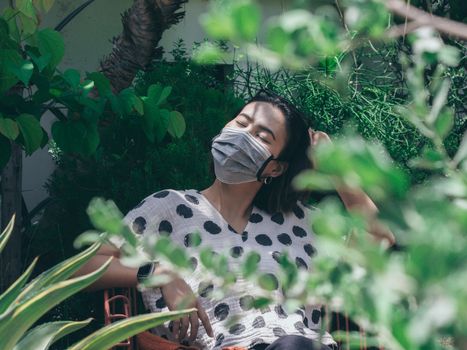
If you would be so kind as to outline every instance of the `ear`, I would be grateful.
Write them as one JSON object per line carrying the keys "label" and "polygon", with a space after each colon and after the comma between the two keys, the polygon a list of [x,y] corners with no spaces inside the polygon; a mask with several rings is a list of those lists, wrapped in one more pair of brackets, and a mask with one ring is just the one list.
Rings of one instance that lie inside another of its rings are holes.
{"label": "ear", "polygon": [[288,162],[284,161],[282,161],[274,160],[274,166],[271,172],[271,176],[273,177],[277,177],[283,174],[288,168]]}

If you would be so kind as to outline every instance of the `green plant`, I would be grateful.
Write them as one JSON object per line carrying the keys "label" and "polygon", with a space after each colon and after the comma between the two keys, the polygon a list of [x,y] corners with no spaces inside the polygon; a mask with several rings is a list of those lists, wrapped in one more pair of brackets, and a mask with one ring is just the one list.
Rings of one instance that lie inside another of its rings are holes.
{"label": "green plant", "polygon": [[[110,263],[110,259],[99,269],[89,274],[69,279],[79,269],[96,253],[101,245],[95,244],[82,252],[56,265],[43,273],[28,283],[27,282],[37,262],[36,258],[25,272],[0,297],[0,347],[5,350],[46,350],[55,342],[61,338],[88,325],[92,319],[77,322],[71,321],[61,321],[35,325],[36,321],[47,311],[67,298],[93,283],[102,276]],[[70,350],[100,350],[108,348],[121,341],[145,330],[181,316],[193,310],[182,310],[173,312],[143,315],[113,323],[89,335],[66,349]],[[14,221],[14,216],[0,237],[0,253],[5,246],[13,231]]]}

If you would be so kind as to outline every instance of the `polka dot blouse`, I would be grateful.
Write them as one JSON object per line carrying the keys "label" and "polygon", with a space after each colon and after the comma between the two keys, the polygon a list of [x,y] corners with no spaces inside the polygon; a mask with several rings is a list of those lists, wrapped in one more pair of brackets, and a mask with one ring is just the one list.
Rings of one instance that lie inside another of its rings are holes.
{"label": "polka dot blouse", "polygon": [[[203,281],[197,250],[203,247],[211,247],[215,252],[227,254],[231,266],[241,263],[239,258],[252,250],[260,254],[259,271],[270,275],[271,279],[276,282],[276,292],[281,293],[276,276],[279,266],[276,260],[281,251],[286,251],[299,268],[310,269],[310,259],[314,252],[312,233],[308,223],[312,210],[298,203],[290,214],[275,213],[271,215],[254,206],[244,232],[236,232],[204,196],[196,190],[177,191],[173,190],[164,190],[149,196],[125,216],[125,221],[135,233],[145,235],[167,234],[173,242],[187,249],[195,272],[183,277],[192,290],[198,294],[201,303],[209,317],[216,337],[210,339],[201,323],[196,343],[204,349],[219,350],[226,346],[240,346],[249,348],[259,343],[271,343],[279,337],[292,334],[305,336],[312,339],[319,339],[321,311],[319,307],[306,306],[288,314],[281,305],[272,305],[260,310],[251,308],[248,303],[254,296],[259,287],[250,285],[248,281],[239,278],[236,283],[238,287],[221,300],[211,298],[213,286]],[[167,308],[159,288],[142,291],[145,306],[152,312],[166,311]],[[169,325],[158,326],[152,331],[161,336],[173,341]],[[201,242],[199,247],[193,248],[190,236],[195,232],[200,234]],[[334,345],[334,340],[327,333],[320,339],[323,344]]]}

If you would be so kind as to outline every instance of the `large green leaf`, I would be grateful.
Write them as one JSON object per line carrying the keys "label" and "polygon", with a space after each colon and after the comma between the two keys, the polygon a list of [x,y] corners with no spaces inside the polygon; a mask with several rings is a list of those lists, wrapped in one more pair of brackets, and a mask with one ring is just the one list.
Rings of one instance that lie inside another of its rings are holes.
{"label": "large green leaf", "polygon": [[15,5],[16,3],[16,7],[20,12],[29,17],[35,17],[35,10],[33,5],[32,0],[16,0]]}
{"label": "large green leaf", "polygon": [[0,349],[5,350],[12,349],[30,327],[50,309],[72,295],[85,288],[100,278],[108,267],[112,258],[111,258],[97,270],[89,274],[54,284],[33,295],[32,297],[17,304],[7,312],[0,317]]}
{"label": "large green leaf", "polygon": [[232,16],[236,29],[236,33],[240,35],[243,40],[250,41],[254,40],[256,36],[260,26],[261,19],[261,15],[259,7],[255,4],[248,1],[238,1],[233,7],[232,12]]}
{"label": "large green leaf", "polygon": [[103,73],[99,72],[94,72],[89,74],[88,73],[88,78],[94,81],[94,83],[101,97],[104,97],[111,93],[111,86],[109,81],[105,75]]}
{"label": "large green leaf", "polygon": [[18,126],[14,120],[10,118],[2,118],[0,113],[0,133],[1,133],[5,136],[11,140],[15,140],[16,138],[19,134],[19,130]]}
{"label": "large green leaf", "polygon": [[96,243],[85,250],[74,256],[52,267],[38,276],[29,283],[26,286],[18,297],[18,301],[27,299],[40,290],[55,283],[65,280],[77,271],[93,257],[100,247],[100,243]]}
{"label": "large green leaf", "polygon": [[71,321],[61,321],[42,324],[27,332],[17,345],[12,350],[47,350],[50,346],[52,344],[61,338],[84,327],[90,323],[92,320],[91,318],[86,320],[77,322]]}
{"label": "large green leaf", "polygon": [[28,37],[33,34],[36,33],[38,26],[38,18],[35,16],[31,17],[26,15],[23,13],[19,13],[18,16],[21,22],[22,26],[20,26],[22,32],[22,36],[27,38]]}
{"label": "large green leaf", "polygon": [[177,138],[181,138],[183,135],[186,129],[186,125],[185,120],[180,112],[176,111],[171,111],[169,119],[168,128],[167,130],[172,137]]}
{"label": "large green leaf", "polygon": [[38,258],[36,257],[25,272],[0,296],[0,315],[7,310],[20,293],[23,287],[29,278],[37,262]]}
{"label": "large green leaf", "polygon": [[195,309],[187,309],[187,310],[164,312],[152,313],[133,317],[113,323],[95,332],[69,348],[66,350],[97,350],[108,349],[119,342],[143,331],[147,329],[155,327],[163,323],[174,319],[178,319],[187,314],[197,310]]}
{"label": "large green leaf", "polygon": [[23,137],[26,154],[30,155],[41,146],[41,142],[43,138],[43,131],[37,118],[32,115],[28,114],[22,114],[16,118],[16,121]]}
{"label": "large green leaf", "polygon": [[0,94],[6,91],[15,85],[19,81],[15,74],[11,72],[10,67],[14,66],[18,66],[22,60],[21,55],[16,50],[8,49],[0,49]]}
{"label": "large green leaf", "polygon": [[49,28],[45,28],[37,32],[32,41],[38,48],[41,54],[44,55],[51,54],[50,65],[52,68],[56,67],[60,62],[64,56],[65,48],[64,42],[62,36],[58,32],[53,30]]}
{"label": "large green leaf", "polygon": [[[14,9],[10,7],[6,7],[3,13],[3,17],[8,27],[8,33],[11,39],[12,38],[15,42],[19,43],[21,39],[16,19],[17,10]],[[1,38],[3,39],[1,44],[4,46],[6,38]]]}
{"label": "large green leaf", "polygon": [[33,73],[34,67],[34,66],[31,61],[26,60],[22,60],[19,64],[11,64],[11,63],[7,66],[11,73],[12,73],[21,81],[27,86],[28,85]]}
{"label": "large green leaf", "polygon": [[0,253],[2,252],[8,241],[12,233],[14,226],[15,219],[15,215],[14,213],[10,221],[3,231],[0,236]]}

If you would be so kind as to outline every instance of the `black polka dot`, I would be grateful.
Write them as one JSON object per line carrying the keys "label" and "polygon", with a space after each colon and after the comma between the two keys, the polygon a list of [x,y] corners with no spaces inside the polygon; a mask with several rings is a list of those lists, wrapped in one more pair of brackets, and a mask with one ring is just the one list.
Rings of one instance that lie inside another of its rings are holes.
{"label": "black polka dot", "polygon": [[235,324],[229,328],[229,332],[230,334],[239,335],[245,331],[246,327],[243,325],[239,323]]}
{"label": "black polka dot", "polygon": [[298,257],[295,260],[297,268],[299,268],[308,269],[308,265],[306,263],[302,258]]}
{"label": "black polka dot", "polygon": [[161,191],[160,191],[154,194],[153,197],[158,198],[164,198],[168,196],[169,195],[169,191],[165,190]]}
{"label": "black polka dot", "polygon": [[261,316],[257,316],[259,317],[256,317],[252,324],[252,327],[255,328],[260,328],[265,327],[265,321],[263,317]]}
{"label": "black polka dot", "polygon": [[306,244],[304,247],[304,249],[308,256],[310,256],[310,257],[314,255],[315,253],[316,255],[316,249],[310,244]]}
{"label": "black polka dot", "polygon": [[186,200],[192,203],[197,205],[198,203],[199,205],[199,201],[197,197],[191,195],[185,194],[185,196]]}
{"label": "black polka dot", "polygon": [[146,221],[142,216],[138,217],[133,221],[132,227],[134,232],[141,235],[146,228]]}
{"label": "black polka dot", "polygon": [[252,296],[248,295],[246,296],[244,296],[239,299],[239,304],[242,310],[247,311],[253,308],[253,305],[254,299]]}
{"label": "black polka dot", "polygon": [[229,224],[228,227],[229,230],[234,233],[237,233],[235,229]]}
{"label": "black polka dot", "polygon": [[158,227],[159,233],[166,233],[170,235],[172,233],[173,229],[173,228],[170,222],[166,220],[162,220],[159,225],[159,229]]}
{"label": "black polka dot", "polygon": [[306,327],[308,327],[309,322],[308,324],[308,318],[306,317],[304,317],[303,322]]}
{"label": "black polka dot", "polygon": [[187,247],[196,247],[200,245],[201,241],[201,237],[198,236],[200,235],[193,233],[189,233],[185,235],[184,240],[184,245]]}
{"label": "black polka dot", "polygon": [[317,324],[319,322],[321,315],[321,311],[316,309],[312,311],[311,319],[313,323]]}
{"label": "black polka dot", "polygon": [[293,226],[293,228],[292,230],[295,236],[299,237],[303,237],[307,236],[307,234],[305,230],[301,227],[297,226]]}
{"label": "black polka dot", "polygon": [[292,241],[290,236],[286,233],[281,233],[283,234],[279,234],[277,238],[278,238],[279,242],[283,244],[288,246],[292,244]]}
{"label": "black polka dot", "polygon": [[266,246],[270,246],[272,245],[272,241],[268,236],[264,234],[260,234],[255,237],[256,242],[261,245]]}
{"label": "black polka dot", "polygon": [[198,294],[202,297],[206,297],[212,292],[214,288],[213,284],[206,282],[200,282],[199,286],[198,287]]}
{"label": "black polka dot", "polygon": [[261,275],[258,280],[258,282],[262,288],[266,289],[267,290],[274,290],[278,289],[279,285],[278,281],[275,275],[271,273],[268,273]]}
{"label": "black polka dot", "polygon": [[224,334],[221,333],[216,336],[216,341],[215,346],[220,346],[223,342],[225,338]]}
{"label": "black polka dot", "polygon": [[303,309],[298,309],[294,312],[297,314],[302,316],[303,318],[305,315],[305,313]]}
{"label": "black polka dot", "polygon": [[280,225],[282,225],[284,222],[284,217],[282,213],[278,212],[271,216],[271,220],[276,223]]}
{"label": "black polka dot", "polygon": [[176,211],[179,216],[186,218],[190,218],[193,216],[193,212],[191,208],[183,204],[181,204],[177,206]]}
{"label": "black polka dot", "polygon": [[192,267],[193,270],[197,270],[196,269],[198,265],[198,261],[195,257],[191,257],[190,259],[190,263]]}
{"label": "black polka dot", "polygon": [[248,232],[246,231],[244,231],[241,236],[243,242],[247,241],[248,237]]}
{"label": "black polka dot", "polygon": [[145,202],[145,200],[142,200],[141,202],[134,207],[132,208],[135,209],[140,208]]}
{"label": "black polka dot", "polygon": [[166,307],[166,305],[165,301],[163,297],[162,297],[157,300],[156,300],[155,304],[157,308],[162,309]]}
{"label": "black polka dot", "polygon": [[205,230],[211,234],[218,234],[221,232],[221,228],[218,225],[211,221],[206,221],[204,224],[204,226]]}
{"label": "black polka dot", "polygon": [[286,333],[283,328],[278,327],[274,327],[273,330],[273,334],[278,337],[281,337],[286,335]]}
{"label": "black polka dot", "polygon": [[280,259],[282,255],[280,252],[276,251],[275,250],[272,254],[273,259],[277,262],[279,263]]}
{"label": "black polka dot", "polygon": [[294,324],[295,329],[301,333],[301,334],[305,334],[305,329],[304,331],[305,326],[303,322],[299,321]]}
{"label": "black polka dot", "polygon": [[216,306],[214,310],[214,316],[220,321],[221,321],[227,318],[229,313],[230,309],[228,305],[224,303],[221,303]]}
{"label": "black polka dot", "polygon": [[259,214],[258,213],[254,213],[250,215],[249,221],[252,223],[258,223],[263,221],[263,217]]}
{"label": "black polka dot", "polygon": [[298,219],[303,219],[304,217],[304,211],[297,205],[296,204],[293,208],[293,211],[295,215]]}
{"label": "black polka dot", "polygon": [[256,345],[261,344],[265,344],[265,341],[261,338],[255,338],[250,344],[249,348],[251,348],[255,346]]}
{"label": "black polka dot", "polygon": [[276,305],[274,308],[275,311],[279,318],[287,318],[288,316],[284,309],[283,309],[281,305]]}
{"label": "black polka dot", "polygon": [[235,258],[240,257],[243,253],[244,252],[243,248],[239,246],[234,246],[236,247],[232,247],[230,251],[231,256]]}

